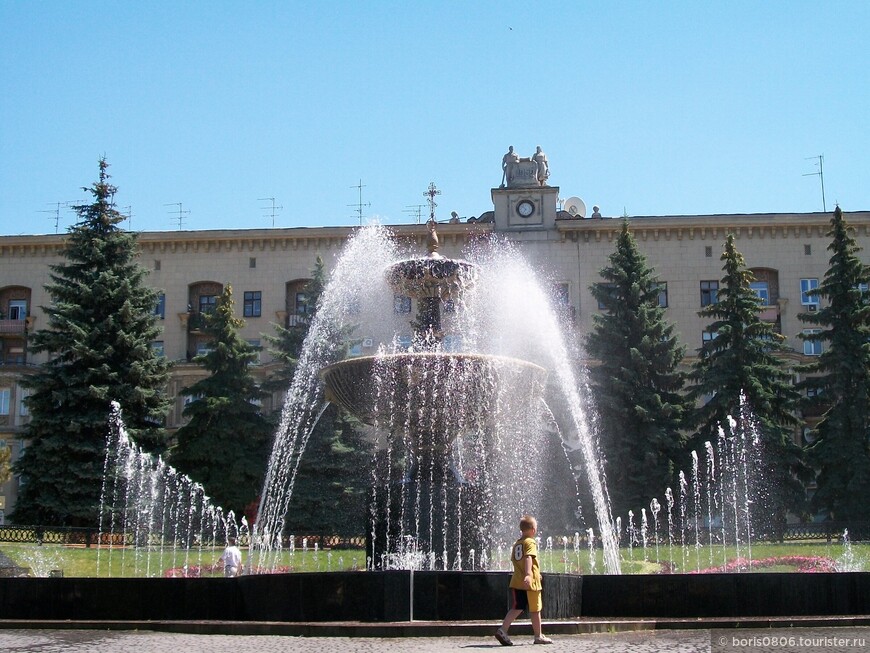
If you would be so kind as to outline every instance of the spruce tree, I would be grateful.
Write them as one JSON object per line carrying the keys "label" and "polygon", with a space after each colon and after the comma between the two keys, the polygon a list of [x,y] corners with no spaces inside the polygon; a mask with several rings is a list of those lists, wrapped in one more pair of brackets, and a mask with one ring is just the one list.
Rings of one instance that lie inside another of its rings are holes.
{"label": "spruce tree", "polygon": [[870,275],[868,268],[858,257],[859,247],[840,209],[836,207],[831,222],[829,250],[832,254],[826,274],[820,286],[809,294],[828,301],[816,312],[799,314],[798,318],[819,331],[800,335],[803,340],[822,343],[822,350],[817,360],[799,368],[799,372],[812,374],[798,386],[808,391],[807,406],[826,411],[814,429],[815,441],[807,448],[808,460],[817,472],[816,485],[811,504],[815,511],[823,511],[835,520],[870,521],[870,392],[870,305],[867,292]]}
{"label": "spruce tree", "polygon": [[799,395],[791,384],[791,375],[777,354],[787,350],[782,336],[775,331],[773,325],[760,320],[761,300],[749,284],[755,279],[736,248],[733,234],[728,234],[722,258],[724,275],[720,283],[717,302],[699,311],[699,316],[714,319],[707,328],[712,337],[703,343],[691,374],[694,384],[688,395],[700,403],[695,412],[697,431],[689,442],[692,449],[703,451],[704,441],[716,444],[720,425],[727,429],[727,416],[739,419],[746,413],[740,409],[743,396],[754,423],[741,423],[742,430],[757,429],[758,443],[751,473],[755,486],[752,523],[757,535],[777,529],[785,522],[787,511],[798,512],[804,508],[805,491],[801,481],[807,481],[811,474],[803,461],[801,448],[794,442],[793,434],[799,424],[795,411]]}
{"label": "spruce tree", "polygon": [[71,229],[63,251],[65,262],[52,266],[51,283],[45,287],[53,303],[42,308],[47,318],[47,327],[32,334],[28,344],[32,353],[48,353],[49,359],[21,382],[32,391],[27,399],[31,417],[25,436],[29,443],[14,468],[24,479],[12,519],[19,523],[93,526],[97,523],[111,401],[119,401],[130,436],[148,449],[161,450],[166,439],[161,424],[169,405],[165,395],[170,363],[152,349],[152,343],[160,334],[155,315],[158,293],[144,285],[145,271],[137,262],[136,236],[118,227],[124,217],[114,208],[115,187],[109,183],[105,158],[99,162],[99,180],[87,189],[95,198],[91,204],[74,207],[80,219]]}
{"label": "spruce tree", "polygon": [[241,338],[238,332],[245,320],[234,316],[234,304],[231,285],[226,285],[212,312],[205,315],[205,333],[212,337],[208,350],[194,358],[194,362],[203,365],[211,374],[181,391],[183,395],[191,398],[182,414],[190,420],[176,432],[177,442],[170,452],[170,460],[177,469],[202,485],[206,494],[226,511],[233,510],[238,517],[257,496],[263,483],[272,426],[261,411],[259,404],[263,396],[250,367],[257,357],[257,349]]}
{"label": "spruce tree", "polygon": [[600,271],[605,283],[593,285],[591,291],[605,311],[593,316],[594,326],[588,338],[588,352],[601,363],[590,370],[599,417],[600,440],[605,457],[605,472],[614,514],[625,515],[630,508],[636,512],[648,505],[652,497],[661,495],[672,480],[683,447],[682,428],[692,405],[682,394],[686,374],[679,368],[685,349],[678,344],[673,325],[665,320],[665,308],[659,304],[661,285],[639,249],[625,220],[608,267]]}

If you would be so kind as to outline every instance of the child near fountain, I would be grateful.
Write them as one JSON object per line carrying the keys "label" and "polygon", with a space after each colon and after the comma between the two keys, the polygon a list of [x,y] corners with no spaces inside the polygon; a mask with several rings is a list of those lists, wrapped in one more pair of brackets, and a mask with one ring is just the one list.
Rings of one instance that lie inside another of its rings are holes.
{"label": "child near fountain", "polygon": [[538,561],[538,551],[535,537],[537,530],[536,518],[525,514],[520,520],[519,527],[522,535],[514,544],[511,550],[511,558],[514,570],[509,586],[512,597],[512,607],[506,615],[500,628],[496,631],[495,636],[502,646],[512,646],[513,642],[507,634],[512,622],[528,609],[534,634],[534,644],[552,644],[553,640],[543,635],[541,619],[542,601],[542,591],[541,574]]}
{"label": "child near fountain", "polygon": [[225,577],[234,577],[238,575],[241,565],[242,558],[240,549],[236,545],[236,539],[233,537],[229,537],[226,547],[219,560],[224,563],[224,573]]}

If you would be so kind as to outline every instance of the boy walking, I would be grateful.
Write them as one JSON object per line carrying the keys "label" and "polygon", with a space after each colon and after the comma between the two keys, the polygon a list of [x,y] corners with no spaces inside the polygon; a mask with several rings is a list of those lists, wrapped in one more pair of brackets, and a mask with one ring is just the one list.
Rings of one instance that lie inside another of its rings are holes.
{"label": "boy walking", "polygon": [[509,585],[512,597],[512,607],[506,615],[500,628],[496,631],[495,636],[502,646],[512,646],[513,642],[508,635],[508,631],[513,621],[528,609],[534,634],[534,644],[552,644],[553,640],[543,635],[541,619],[542,601],[542,591],[541,574],[538,561],[538,551],[535,539],[538,524],[533,516],[525,515],[521,518],[519,526],[522,535],[513,545],[511,555],[514,571]]}

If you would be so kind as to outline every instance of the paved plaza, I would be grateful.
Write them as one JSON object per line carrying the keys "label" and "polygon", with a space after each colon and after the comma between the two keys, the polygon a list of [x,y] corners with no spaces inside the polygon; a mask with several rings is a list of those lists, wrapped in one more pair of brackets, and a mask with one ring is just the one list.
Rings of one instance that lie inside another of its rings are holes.
{"label": "paved plaza", "polygon": [[[96,651],[103,653],[197,653],[202,650],[211,653],[268,653],[286,651],[297,653],[330,652],[373,653],[432,653],[446,651],[497,651],[503,649],[493,638],[468,636],[438,637],[373,638],[216,635],[183,634],[148,631],[71,630],[0,630],[0,651],[7,653],[81,653]],[[707,629],[673,630],[658,630],[554,636],[553,646],[533,646],[531,636],[514,636],[515,646],[528,650],[616,653],[685,653],[702,652],[706,653],[819,652],[829,653],[866,650],[870,644],[870,627],[852,628],[746,629],[711,630]]]}

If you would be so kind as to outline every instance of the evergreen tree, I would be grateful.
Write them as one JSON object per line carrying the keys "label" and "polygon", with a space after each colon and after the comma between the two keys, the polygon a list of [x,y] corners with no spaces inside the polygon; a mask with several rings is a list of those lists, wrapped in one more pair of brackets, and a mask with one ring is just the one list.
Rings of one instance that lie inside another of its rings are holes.
{"label": "evergreen tree", "polygon": [[815,510],[822,510],[837,520],[870,521],[870,394],[870,305],[867,292],[870,272],[857,256],[860,250],[851,229],[844,219],[841,209],[837,206],[831,221],[829,250],[832,254],[826,274],[819,288],[809,294],[828,300],[817,312],[798,314],[799,320],[817,328],[818,332],[800,335],[804,340],[823,343],[823,349],[816,361],[798,369],[803,373],[813,374],[798,386],[809,391],[808,406],[826,411],[815,429],[816,439],[808,449],[808,461],[817,471],[817,488],[810,503]]}
{"label": "evergreen tree", "polygon": [[213,312],[205,315],[205,332],[212,337],[208,351],[193,359],[208,370],[211,374],[182,391],[183,395],[192,398],[182,413],[191,420],[177,431],[177,443],[170,453],[170,460],[178,469],[203,486],[206,494],[216,503],[240,516],[246,506],[257,497],[263,482],[272,426],[260,410],[259,403],[263,396],[250,368],[257,357],[257,350],[239,336],[238,331],[244,324],[243,320],[234,316],[234,304],[231,286],[227,285],[217,301]]}
{"label": "evergreen tree", "polygon": [[600,273],[605,282],[591,286],[592,294],[605,309],[604,313],[593,316],[594,327],[588,338],[588,352],[601,363],[589,371],[598,409],[600,440],[605,457],[605,471],[614,514],[625,515],[630,508],[636,512],[648,505],[652,497],[659,496],[672,481],[683,444],[681,431],[692,404],[681,394],[686,374],[679,369],[684,353],[659,301],[661,285],[638,248],[625,219],[609,264]]}
{"label": "evergreen tree", "polygon": [[691,449],[702,451],[704,441],[717,442],[719,425],[727,428],[727,416],[737,419],[742,415],[740,398],[744,396],[755,425],[741,424],[744,429],[757,427],[759,443],[752,476],[756,483],[753,510],[753,526],[758,534],[767,529],[775,529],[784,523],[788,511],[798,512],[803,508],[804,490],[801,480],[807,480],[811,475],[804,463],[800,447],[794,443],[792,435],[800,422],[794,414],[799,395],[791,384],[791,375],[776,354],[786,350],[782,336],[760,318],[761,301],[750,285],[754,278],[735,246],[733,234],[728,234],[722,259],[724,263],[717,303],[710,304],[699,312],[700,317],[714,318],[706,331],[712,335],[702,346],[691,374],[694,384],[689,394],[695,401],[704,401],[696,410],[697,431],[690,441]]}
{"label": "evergreen tree", "polygon": [[[291,505],[286,520],[287,532],[318,534],[360,535],[365,531],[365,494],[370,484],[371,448],[360,422],[335,406],[330,406],[323,414],[311,434],[300,462],[293,490]],[[295,326],[288,329],[275,325],[277,336],[264,336],[275,347],[269,351],[281,364],[267,382],[268,388],[285,391],[290,387],[304,340],[317,312],[326,283],[326,272],[324,262],[319,255],[312,270],[312,277],[304,290],[306,295],[304,316]],[[334,336],[329,346],[337,350],[346,350],[351,330],[344,330]]]}
{"label": "evergreen tree", "polygon": [[80,219],[71,229],[64,248],[65,262],[52,266],[51,283],[45,286],[53,304],[42,308],[47,317],[48,327],[33,334],[28,343],[32,352],[49,354],[49,360],[21,382],[32,391],[27,401],[32,416],[25,436],[29,444],[14,467],[24,481],[12,518],[18,523],[88,525],[97,524],[110,404],[114,399],[120,403],[128,431],[135,440],[150,449],[162,449],[166,437],[160,425],[169,405],[164,393],[170,364],[152,349],[151,342],[160,336],[155,314],[158,294],[143,283],[146,272],[137,262],[136,237],[117,226],[125,218],[114,208],[115,187],[109,183],[106,160],[99,161],[99,180],[88,189],[95,201],[75,208]]}

